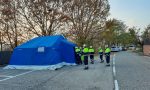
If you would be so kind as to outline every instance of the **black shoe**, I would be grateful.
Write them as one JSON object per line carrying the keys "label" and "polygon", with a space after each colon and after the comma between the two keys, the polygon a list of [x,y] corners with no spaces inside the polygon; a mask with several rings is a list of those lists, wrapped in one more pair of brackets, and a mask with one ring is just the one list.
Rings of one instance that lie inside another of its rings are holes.
{"label": "black shoe", "polygon": [[103,60],[99,63],[103,63],[105,61]]}
{"label": "black shoe", "polygon": [[84,70],[88,70],[90,68],[86,67],[85,66]]}
{"label": "black shoe", "polygon": [[94,64],[93,60],[91,63],[92,64]]}
{"label": "black shoe", "polygon": [[110,66],[110,64],[105,65],[108,66]]}

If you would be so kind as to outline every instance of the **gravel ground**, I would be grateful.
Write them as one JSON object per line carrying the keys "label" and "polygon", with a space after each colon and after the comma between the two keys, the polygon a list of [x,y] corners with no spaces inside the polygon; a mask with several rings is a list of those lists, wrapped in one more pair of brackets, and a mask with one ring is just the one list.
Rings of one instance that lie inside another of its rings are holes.
{"label": "gravel ground", "polygon": [[133,53],[126,51],[128,52],[121,52],[116,54],[116,64],[117,78],[119,85],[120,90],[150,90],[150,58],[145,56],[140,56],[137,54]]}
{"label": "gravel ground", "polygon": [[[18,76],[15,77],[4,81],[0,81],[0,90],[113,90],[113,81],[112,70],[112,66],[110,67],[106,67],[104,62],[102,65],[97,59],[95,62],[96,63],[92,65],[91,63],[89,66],[89,70],[83,70],[84,66],[83,65],[75,66],[66,66],[62,68],[55,71],[45,70],[43,70],[33,71],[24,75]],[[3,75],[9,76],[14,76],[25,72],[29,72],[29,70],[3,70],[1,66],[0,68],[0,80],[1,80],[8,77],[6,77]]]}

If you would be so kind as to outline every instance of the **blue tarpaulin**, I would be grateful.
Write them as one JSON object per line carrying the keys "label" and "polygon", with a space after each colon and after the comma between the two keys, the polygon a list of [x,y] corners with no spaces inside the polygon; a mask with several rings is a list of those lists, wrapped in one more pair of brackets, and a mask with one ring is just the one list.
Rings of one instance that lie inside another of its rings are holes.
{"label": "blue tarpaulin", "polygon": [[38,37],[28,41],[25,43],[15,48],[11,57],[11,59],[9,65],[10,66],[15,65],[15,66],[17,65],[22,66],[20,65],[26,66],[30,65],[34,66],[40,66],[57,65],[61,63],[74,64],[75,64],[75,54],[74,50],[75,44],[71,42],[70,42],[61,35],[56,35],[54,36],[44,36]]}

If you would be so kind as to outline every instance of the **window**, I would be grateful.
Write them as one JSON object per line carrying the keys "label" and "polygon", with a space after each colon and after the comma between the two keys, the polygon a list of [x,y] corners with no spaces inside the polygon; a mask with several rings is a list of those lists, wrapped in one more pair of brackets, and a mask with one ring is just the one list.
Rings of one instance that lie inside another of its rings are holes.
{"label": "window", "polygon": [[45,48],[43,47],[38,47],[38,52],[44,52],[45,50]]}

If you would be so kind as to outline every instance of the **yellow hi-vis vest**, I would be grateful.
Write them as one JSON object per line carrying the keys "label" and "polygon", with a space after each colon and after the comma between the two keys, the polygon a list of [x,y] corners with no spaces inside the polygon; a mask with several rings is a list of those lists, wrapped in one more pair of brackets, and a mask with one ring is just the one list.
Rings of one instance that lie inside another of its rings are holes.
{"label": "yellow hi-vis vest", "polygon": [[103,52],[103,49],[101,48],[99,48],[99,52]]}
{"label": "yellow hi-vis vest", "polygon": [[110,53],[111,52],[110,48],[106,48],[105,53]]}
{"label": "yellow hi-vis vest", "polygon": [[84,48],[83,51],[83,53],[88,53],[89,52],[88,48]]}
{"label": "yellow hi-vis vest", "polygon": [[95,49],[91,48],[89,50],[90,54],[92,52],[94,52],[94,50]]}
{"label": "yellow hi-vis vest", "polygon": [[80,52],[80,50],[81,49],[77,48],[76,47],[75,52],[79,53],[77,52]]}

